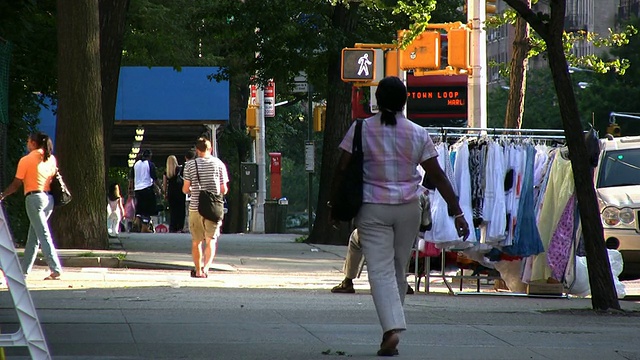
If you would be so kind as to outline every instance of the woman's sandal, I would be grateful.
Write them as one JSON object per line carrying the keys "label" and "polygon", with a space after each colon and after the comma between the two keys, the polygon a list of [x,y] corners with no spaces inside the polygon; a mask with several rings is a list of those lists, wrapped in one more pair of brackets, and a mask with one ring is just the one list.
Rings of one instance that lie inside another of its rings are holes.
{"label": "woman's sandal", "polygon": [[203,268],[201,269],[202,273],[200,276],[198,276],[195,269],[191,270],[191,272],[190,274],[192,278],[208,278],[208,277],[207,273],[205,273]]}
{"label": "woman's sandal", "polygon": [[53,272],[48,276],[43,279],[45,280],[60,280],[60,273],[54,272]]}
{"label": "woman's sandal", "polygon": [[378,356],[386,356],[388,357],[398,355],[399,353],[397,346],[399,342],[399,337],[396,330],[392,330],[385,332],[383,336],[383,340],[377,353]]}

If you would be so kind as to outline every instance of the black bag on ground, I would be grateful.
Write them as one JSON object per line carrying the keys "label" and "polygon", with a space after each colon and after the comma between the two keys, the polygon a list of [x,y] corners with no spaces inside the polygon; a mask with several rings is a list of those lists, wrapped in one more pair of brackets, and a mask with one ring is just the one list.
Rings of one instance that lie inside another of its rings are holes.
{"label": "black bag on ground", "polygon": [[[212,190],[203,190],[199,190],[198,203],[198,212],[204,219],[217,222],[223,219],[224,215],[224,197],[222,194],[218,194]],[[198,180],[198,185],[201,187],[197,162],[195,159],[196,173]]]}
{"label": "black bag on ground", "polygon": [[67,204],[72,200],[72,196],[65,183],[59,171],[56,171],[56,174],[53,178],[50,184],[50,192],[53,197],[54,201],[54,206],[63,206]]}
{"label": "black bag on ground", "polygon": [[333,197],[331,200],[331,215],[334,220],[345,221],[351,221],[357,214],[362,204],[363,188],[363,162],[362,139],[362,120],[357,120],[352,147],[352,151],[350,161],[347,167],[344,171],[338,172],[336,181],[337,187],[333,193]]}

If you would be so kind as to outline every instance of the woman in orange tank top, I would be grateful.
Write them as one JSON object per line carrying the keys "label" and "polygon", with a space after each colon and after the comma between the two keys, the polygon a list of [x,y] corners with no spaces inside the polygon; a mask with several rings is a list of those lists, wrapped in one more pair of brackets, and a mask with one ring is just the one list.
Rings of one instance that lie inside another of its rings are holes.
{"label": "woman in orange tank top", "polygon": [[44,280],[59,280],[62,269],[49,227],[48,220],[53,210],[54,204],[52,195],[49,193],[51,181],[57,171],[57,164],[56,159],[52,154],[52,142],[48,135],[38,132],[30,135],[27,141],[27,146],[29,153],[20,159],[14,179],[4,192],[0,193],[0,201],[9,195],[15,192],[22,186],[25,196],[25,207],[30,223],[29,231],[22,261],[22,270],[26,276],[31,270],[35,261],[38,247],[42,246],[42,251],[51,273]]}

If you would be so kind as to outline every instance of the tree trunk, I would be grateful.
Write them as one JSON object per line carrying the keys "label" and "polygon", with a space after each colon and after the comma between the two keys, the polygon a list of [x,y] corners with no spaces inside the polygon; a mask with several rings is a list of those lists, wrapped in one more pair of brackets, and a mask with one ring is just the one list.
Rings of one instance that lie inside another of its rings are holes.
{"label": "tree trunk", "polygon": [[[506,109],[505,124],[505,128],[515,128],[520,129],[522,126],[522,120],[524,116],[524,110],[526,86],[526,76],[528,60],[528,52],[530,48],[529,39],[529,24],[519,15],[515,25],[515,38],[513,44],[513,51],[510,66],[510,72],[509,79],[510,89]],[[527,0],[529,7],[531,0]]]}
{"label": "tree trunk", "polygon": [[54,236],[60,247],[67,248],[96,249],[108,249],[106,225],[106,200],[104,156],[103,127],[101,101],[100,40],[99,13],[98,0],[89,0],[77,2],[59,0],[57,4],[58,72],[58,118],[56,134],[56,151],[59,167],[73,196],[73,202],[54,211],[54,217],[51,222]]}
{"label": "tree trunk", "polygon": [[620,309],[619,303],[615,289],[607,251],[605,245],[602,227],[589,159],[580,121],[578,108],[570,76],[568,72],[567,61],[563,50],[564,2],[560,1],[558,5],[552,2],[551,7],[551,18],[549,36],[546,40],[549,63],[553,77],[558,99],[559,106],[572,166],[576,192],[580,213],[581,225],[584,236],[593,308],[599,310]]}
{"label": "tree trunk", "polygon": [[[314,225],[308,240],[310,243],[341,245],[347,244],[351,228],[349,224],[343,222],[338,230],[334,229],[331,225],[328,217],[329,209],[325,206],[330,196],[330,189],[334,172],[339,160],[338,146],[352,122],[351,115],[351,85],[342,81],[340,72],[341,64],[341,49],[334,49],[329,61],[328,78],[330,92],[327,97],[327,107],[320,177],[318,203]],[[358,18],[357,14],[358,3],[351,2],[348,9],[344,4],[335,5],[332,17],[333,27],[340,30],[344,34],[352,34],[356,27]],[[353,46],[353,43],[342,44],[346,47]]]}
{"label": "tree trunk", "polygon": [[[100,59],[102,90],[102,117],[104,129],[104,159],[105,169],[109,169],[111,139],[114,123],[118,84],[122,54],[122,49],[125,25],[125,19],[130,0],[99,0],[99,7],[100,39]],[[105,188],[108,188],[108,172],[105,172]]]}

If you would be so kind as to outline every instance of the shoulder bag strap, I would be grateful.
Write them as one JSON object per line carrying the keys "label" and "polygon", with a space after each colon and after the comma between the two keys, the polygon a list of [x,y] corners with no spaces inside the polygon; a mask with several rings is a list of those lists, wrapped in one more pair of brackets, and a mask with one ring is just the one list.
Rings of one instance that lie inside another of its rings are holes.
{"label": "shoulder bag strap", "polygon": [[197,158],[196,158],[192,161],[194,161],[196,169],[196,173],[198,181],[199,188],[200,190],[202,189],[200,180],[199,176],[199,172],[197,164]]}
{"label": "shoulder bag strap", "polygon": [[352,155],[357,153],[359,154],[363,153],[362,146],[362,129],[363,121],[361,120],[357,120],[354,136],[352,147]]}

